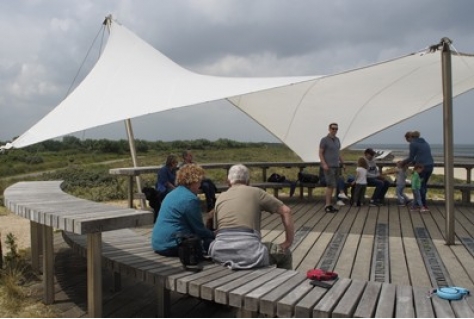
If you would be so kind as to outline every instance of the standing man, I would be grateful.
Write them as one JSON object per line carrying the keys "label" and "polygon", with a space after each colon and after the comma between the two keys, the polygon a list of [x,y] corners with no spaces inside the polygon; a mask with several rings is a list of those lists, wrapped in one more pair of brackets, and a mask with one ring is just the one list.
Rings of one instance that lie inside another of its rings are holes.
{"label": "standing man", "polygon": [[331,123],[329,126],[329,131],[328,135],[322,138],[320,142],[319,155],[321,166],[324,172],[326,182],[325,201],[325,212],[332,213],[339,211],[331,203],[331,198],[332,198],[334,189],[336,188],[340,173],[340,168],[344,168],[344,163],[342,158],[340,155],[340,140],[336,136],[338,129],[338,123]]}

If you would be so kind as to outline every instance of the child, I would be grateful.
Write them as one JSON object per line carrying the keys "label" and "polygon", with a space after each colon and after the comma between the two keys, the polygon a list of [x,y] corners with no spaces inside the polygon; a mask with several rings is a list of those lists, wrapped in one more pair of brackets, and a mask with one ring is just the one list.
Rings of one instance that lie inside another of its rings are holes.
{"label": "child", "polygon": [[365,198],[365,194],[367,187],[367,177],[368,163],[364,157],[359,157],[357,164],[355,181],[353,183],[353,187],[355,184],[355,189],[353,193],[352,203],[358,206],[362,206]]}
{"label": "child", "polygon": [[419,175],[423,170],[423,168],[424,168],[422,164],[417,163],[414,167],[411,180],[411,186],[413,194],[414,200],[413,205],[410,210],[418,210],[418,208],[420,212],[424,212],[427,211],[423,206],[421,199],[421,195],[420,191],[421,185],[421,179]]}
{"label": "child", "polygon": [[408,164],[404,164],[400,161],[398,161],[396,167],[395,167],[384,172],[384,174],[396,174],[396,192],[398,204],[398,206],[404,206],[408,205],[411,201],[404,192],[406,186],[406,182],[407,174]]}

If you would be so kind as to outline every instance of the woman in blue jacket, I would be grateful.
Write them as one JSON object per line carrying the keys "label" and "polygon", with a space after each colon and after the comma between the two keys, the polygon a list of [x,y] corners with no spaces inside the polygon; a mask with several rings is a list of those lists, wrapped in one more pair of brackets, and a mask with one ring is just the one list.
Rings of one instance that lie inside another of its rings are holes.
{"label": "woman in blue jacket", "polygon": [[428,181],[433,172],[434,162],[431,151],[431,147],[425,139],[420,137],[420,131],[414,131],[412,132],[408,132],[405,134],[405,138],[409,143],[409,156],[401,162],[404,164],[422,164],[424,168],[419,175],[421,180],[421,186],[420,191],[421,199],[423,206],[423,210],[428,210],[426,202],[427,186]]}
{"label": "woman in blue jacket", "polygon": [[203,220],[200,200],[197,196],[200,190],[201,181],[204,176],[204,170],[199,166],[195,164],[187,164],[178,169],[176,181],[178,186],[166,196],[161,205],[158,217],[153,229],[151,241],[153,250],[157,253],[164,256],[178,256],[178,246],[176,238],[176,234],[187,235],[195,235],[202,239],[203,250],[207,252],[209,245],[214,238],[214,233],[205,227]]}

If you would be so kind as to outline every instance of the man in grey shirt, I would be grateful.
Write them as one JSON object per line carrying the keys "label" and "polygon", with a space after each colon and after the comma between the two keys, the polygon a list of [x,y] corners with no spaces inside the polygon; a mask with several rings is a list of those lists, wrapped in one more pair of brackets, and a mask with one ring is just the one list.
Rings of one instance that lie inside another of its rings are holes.
{"label": "man in grey shirt", "polygon": [[320,142],[319,153],[320,163],[325,175],[326,184],[325,199],[325,212],[332,213],[339,211],[332,205],[331,200],[334,190],[337,186],[337,181],[340,174],[340,168],[343,167],[343,160],[340,154],[340,140],[336,136],[338,129],[338,123],[331,123],[329,126],[329,131],[328,135],[322,138]]}

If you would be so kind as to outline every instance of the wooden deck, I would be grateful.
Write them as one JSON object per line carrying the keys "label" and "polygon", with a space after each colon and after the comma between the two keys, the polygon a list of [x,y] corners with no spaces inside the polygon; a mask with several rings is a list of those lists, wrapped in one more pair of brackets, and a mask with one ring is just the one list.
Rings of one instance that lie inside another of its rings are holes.
{"label": "wooden deck", "polygon": [[[296,236],[293,251],[294,268],[304,273],[311,268],[321,268],[336,271],[340,277],[419,287],[420,296],[414,296],[415,300],[427,296],[429,288],[449,285],[465,287],[474,292],[474,206],[456,203],[455,212],[456,245],[445,245],[445,207],[443,201],[430,201],[430,213],[411,212],[405,207],[397,207],[395,199],[390,199],[385,207],[357,207],[343,206],[337,214],[324,213],[322,198],[317,198],[312,200],[287,200],[288,205],[292,206],[296,229]],[[56,300],[55,307],[66,317],[80,317],[85,315],[86,301],[86,269],[85,260],[75,255],[63,244],[59,249],[55,263],[57,273],[56,280]],[[111,291],[113,276],[104,270],[104,317],[154,317],[155,311],[153,287],[124,278],[121,291],[115,292]],[[173,294],[171,316],[176,317],[227,317],[235,315],[231,309],[218,305],[178,294]],[[262,221],[262,234],[265,241],[282,241],[284,235],[279,216],[267,214]],[[474,311],[469,313],[445,313],[449,317],[461,316],[474,317]],[[151,226],[134,229],[141,234],[150,235]],[[468,297],[464,301],[474,309],[474,298]]]}

